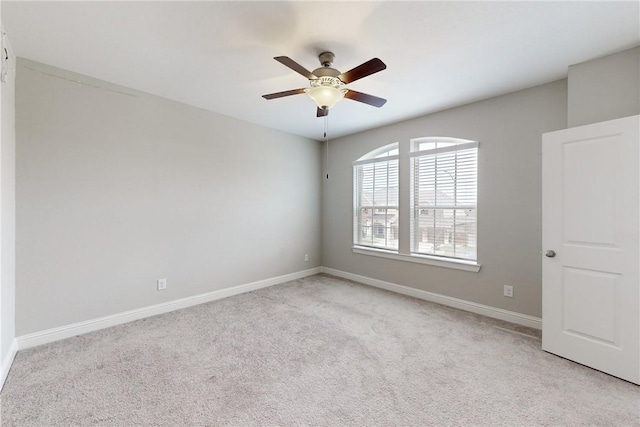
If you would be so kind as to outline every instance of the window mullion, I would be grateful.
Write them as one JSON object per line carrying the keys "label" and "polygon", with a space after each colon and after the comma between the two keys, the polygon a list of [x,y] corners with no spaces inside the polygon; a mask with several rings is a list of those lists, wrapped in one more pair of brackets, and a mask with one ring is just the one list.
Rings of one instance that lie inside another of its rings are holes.
{"label": "window mullion", "polygon": [[[384,229],[385,247],[389,247],[388,240],[388,230],[389,226],[388,215],[388,208],[386,208],[385,210],[384,223]],[[387,161],[386,168],[386,194],[385,205],[388,207],[389,205],[389,167],[390,163],[388,162]]]}
{"label": "window mullion", "polygon": [[[459,153],[455,152],[454,159],[454,198],[453,202],[454,206],[457,205],[458,200],[457,196],[458,184],[458,154]],[[457,233],[456,235],[457,219],[457,209],[453,209],[453,235],[451,240],[454,258],[456,255],[456,245],[457,239],[456,240]]]}

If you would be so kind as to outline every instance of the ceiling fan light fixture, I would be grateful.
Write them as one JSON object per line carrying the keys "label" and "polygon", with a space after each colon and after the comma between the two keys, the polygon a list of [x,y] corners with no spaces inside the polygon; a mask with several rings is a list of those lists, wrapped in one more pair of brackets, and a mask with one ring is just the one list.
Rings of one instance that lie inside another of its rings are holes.
{"label": "ceiling fan light fixture", "polygon": [[338,89],[334,87],[330,86],[319,86],[308,89],[307,93],[311,99],[315,102],[318,108],[331,108],[335,105],[342,99],[343,99],[346,91]]}
{"label": "ceiling fan light fixture", "polygon": [[345,85],[378,72],[386,69],[386,65],[378,58],[374,58],[344,73],[331,67],[334,57],[332,52],[323,52],[318,56],[322,67],[318,68],[311,72],[290,58],[285,56],[274,57],[275,60],[308,79],[311,87],[290,90],[263,95],[261,96],[267,100],[274,99],[305,93],[312,99],[318,108],[316,117],[326,117],[330,109],[342,99],[346,98],[379,108],[386,103],[385,99],[348,89]]}
{"label": "ceiling fan light fixture", "polygon": [[336,77],[330,76],[323,76],[316,79],[310,80],[311,88],[307,89],[307,93],[312,100],[316,103],[317,107],[321,109],[325,108],[330,109],[342,99],[343,99],[347,90],[343,88],[344,84]]}

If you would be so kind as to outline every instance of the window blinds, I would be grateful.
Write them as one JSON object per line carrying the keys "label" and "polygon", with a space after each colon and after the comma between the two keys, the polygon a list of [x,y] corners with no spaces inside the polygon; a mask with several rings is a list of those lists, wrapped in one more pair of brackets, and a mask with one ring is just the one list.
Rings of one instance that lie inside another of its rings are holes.
{"label": "window blinds", "polygon": [[383,249],[398,250],[398,194],[399,188],[398,167],[398,155],[385,157],[363,160],[354,163],[354,244]]}
{"label": "window blinds", "polygon": [[466,142],[454,145],[444,144],[440,147],[436,144],[425,144],[429,149],[411,153],[411,252],[414,253],[472,260],[477,260],[477,148],[478,142]]}

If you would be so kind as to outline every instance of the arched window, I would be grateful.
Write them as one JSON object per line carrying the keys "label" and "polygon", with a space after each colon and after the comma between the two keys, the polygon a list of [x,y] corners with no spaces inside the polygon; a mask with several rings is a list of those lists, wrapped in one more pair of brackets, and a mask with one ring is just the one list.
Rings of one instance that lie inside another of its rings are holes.
{"label": "arched window", "polygon": [[411,140],[411,172],[411,253],[477,261],[477,160],[478,142],[446,137],[438,138],[431,137]]}
{"label": "arched window", "polygon": [[354,245],[398,251],[398,243],[399,207],[398,203],[399,189],[399,168],[398,143],[393,143],[369,152],[353,163],[354,181]]}
{"label": "arched window", "polygon": [[[469,271],[478,271],[477,254],[477,196],[478,142],[464,139],[445,137],[422,137],[403,142],[390,144],[371,151],[353,162],[354,204],[353,232],[354,252],[462,269]],[[406,204],[400,206],[399,201],[401,195]],[[400,180],[400,168],[404,176]]]}

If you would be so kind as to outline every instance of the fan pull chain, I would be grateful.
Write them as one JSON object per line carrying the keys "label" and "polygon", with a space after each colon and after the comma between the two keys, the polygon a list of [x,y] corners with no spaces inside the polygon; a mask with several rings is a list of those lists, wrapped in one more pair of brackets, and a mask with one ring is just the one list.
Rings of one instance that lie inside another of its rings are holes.
{"label": "fan pull chain", "polygon": [[324,133],[326,148],[326,160],[325,164],[326,172],[326,179],[329,179],[329,149],[328,128],[328,116],[329,115],[325,116],[325,128]]}

